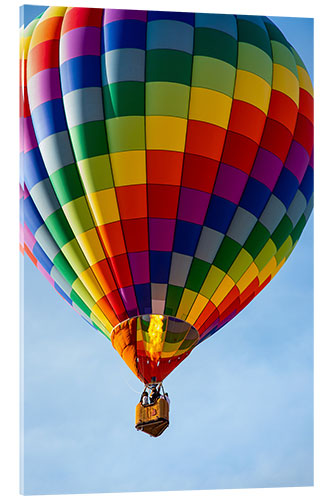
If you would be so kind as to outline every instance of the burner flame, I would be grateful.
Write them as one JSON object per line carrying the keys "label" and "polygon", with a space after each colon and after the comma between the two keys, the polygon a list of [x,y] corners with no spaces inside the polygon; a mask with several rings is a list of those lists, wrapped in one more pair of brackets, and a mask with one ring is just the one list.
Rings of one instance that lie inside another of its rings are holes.
{"label": "burner flame", "polygon": [[157,362],[160,356],[160,353],[162,349],[163,335],[163,315],[151,315],[150,320],[148,331],[149,341],[148,350],[151,360]]}

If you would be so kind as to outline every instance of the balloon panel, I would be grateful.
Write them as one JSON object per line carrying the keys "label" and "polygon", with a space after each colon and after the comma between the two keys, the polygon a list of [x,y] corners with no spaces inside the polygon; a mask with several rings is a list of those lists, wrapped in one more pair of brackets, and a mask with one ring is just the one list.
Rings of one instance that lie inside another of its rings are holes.
{"label": "balloon panel", "polygon": [[300,58],[275,25],[267,17],[50,7],[22,33],[21,57],[22,63],[22,201],[24,217],[22,221],[22,247],[63,297],[94,326],[108,337],[115,326],[129,318],[150,314],[176,317],[192,325],[199,333],[199,342],[211,335],[233,318],[268,284],[292,252],[312,210],[313,178],[313,90],[309,76]]}

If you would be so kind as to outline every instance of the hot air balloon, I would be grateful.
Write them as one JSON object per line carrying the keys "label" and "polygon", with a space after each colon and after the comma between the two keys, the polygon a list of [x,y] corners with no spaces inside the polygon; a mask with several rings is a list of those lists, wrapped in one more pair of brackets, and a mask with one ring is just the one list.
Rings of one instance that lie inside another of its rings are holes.
{"label": "hot air balloon", "polygon": [[[96,329],[106,336],[136,376],[148,387],[156,387],[190,354],[194,347],[217,332],[254,299],[281,268],[293,250],[313,209],[313,88],[305,65],[279,29],[266,17],[255,16],[81,8],[50,7],[21,32],[21,141],[22,169],[21,192],[21,247],[63,298]],[[160,400],[157,407],[137,407],[137,428],[158,436],[168,424],[168,407]]]}

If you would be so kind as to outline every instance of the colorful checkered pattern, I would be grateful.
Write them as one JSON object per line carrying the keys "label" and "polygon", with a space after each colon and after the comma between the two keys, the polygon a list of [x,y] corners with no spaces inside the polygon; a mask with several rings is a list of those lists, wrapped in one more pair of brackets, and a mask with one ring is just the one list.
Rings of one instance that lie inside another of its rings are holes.
{"label": "colorful checkered pattern", "polygon": [[266,17],[81,8],[50,7],[22,32],[22,82],[21,127],[23,176],[22,183],[22,247],[63,297],[94,326],[110,337],[113,328],[120,323],[144,315],[155,314],[178,318],[192,325],[199,334],[199,342],[210,336],[238,314],[269,282],[282,266],[294,248],[312,210],[313,194],[313,90],[309,76],[300,58],[275,25]]}

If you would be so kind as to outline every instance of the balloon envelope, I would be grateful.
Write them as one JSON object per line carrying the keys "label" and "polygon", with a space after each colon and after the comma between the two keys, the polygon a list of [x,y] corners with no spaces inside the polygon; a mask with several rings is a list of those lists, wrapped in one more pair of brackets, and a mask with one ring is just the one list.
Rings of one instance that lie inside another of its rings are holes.
{"label": "balloon envelope", "polygon": [[59,293],[93,326],[107,336],[136,375],[145,382],[160,381],[198,345],[237,315],[274,277],[294,249],[312,210],[313,180],[313,91],[310,78],[299,56],[276,26],[266,17],[82,8],[50,7],[22,32],[21,49],[21,123],[23,179],[21,184],[22,214],[22,247]]}

